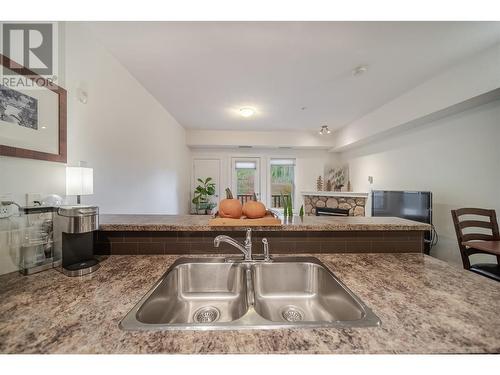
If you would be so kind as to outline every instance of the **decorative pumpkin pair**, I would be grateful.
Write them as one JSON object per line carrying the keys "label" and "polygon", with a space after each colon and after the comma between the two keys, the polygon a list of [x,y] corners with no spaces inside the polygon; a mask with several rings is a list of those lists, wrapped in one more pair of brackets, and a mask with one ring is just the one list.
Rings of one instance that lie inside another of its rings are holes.
{"label": "decorative pumpkin pair", "polygon": [[222,200],[219,204],[219,216],[222,218],[230,218],[239,219],[243,215],[250,219],[263,218],[266,214],[266,208],[264,204],[260,202],[258,202],[255,194],[253,195],[253,199],[247,202],[243,206],[238,199],[234,199],[231,190],[228,188],[226,188],[226,199]]}

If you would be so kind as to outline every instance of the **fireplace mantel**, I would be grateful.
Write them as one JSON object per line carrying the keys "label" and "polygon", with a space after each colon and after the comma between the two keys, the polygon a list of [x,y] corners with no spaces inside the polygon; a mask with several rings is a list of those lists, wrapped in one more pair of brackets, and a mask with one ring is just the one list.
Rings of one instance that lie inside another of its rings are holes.
{"label": "fireplace mantel", "polygon": [[345,192],[339,191],[341,192],[335,191],[304,191],[303,190],[302,195],[307,196],[315,196],[336,197],[354,197],[354,198],[358,197],[367,198],[369,194],[368,192]]}

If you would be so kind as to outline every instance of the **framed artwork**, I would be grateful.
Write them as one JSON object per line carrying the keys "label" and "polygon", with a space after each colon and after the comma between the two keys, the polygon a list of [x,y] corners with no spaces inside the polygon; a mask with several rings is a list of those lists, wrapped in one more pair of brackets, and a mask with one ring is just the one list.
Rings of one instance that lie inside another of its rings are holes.
{"label": "framed artwork", "polygon": [[328,182],[329,180],[331,184],[331,188],[333,188],[335,192],[336,191],[341,191],[341,188],[347,184],[348,184],[349,178],[349,170],[347,165],[342,167],[334,168],[330,169],[328,177]]}
{"label": "framed artwork", "polygon": [[0,54],[0,67],[2,71],[0,83],[0,155],[5,156],[26,158],[67,163],[67,97],[66,90]]}

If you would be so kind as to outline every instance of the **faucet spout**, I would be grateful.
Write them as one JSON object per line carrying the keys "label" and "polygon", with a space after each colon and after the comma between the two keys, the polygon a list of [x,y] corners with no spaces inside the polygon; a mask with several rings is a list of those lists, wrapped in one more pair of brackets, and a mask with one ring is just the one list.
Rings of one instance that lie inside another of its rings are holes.
{"label": "faucet spout", "polygon": [[220,235],[214,238],[214,247],[219,247],[220,243],[223,242],[227,243],[241,251],[244,255],[245,261],[252,261],[252,249],[251,230],[249,227],[246,232],[246,238],[244,244],[240,244],[239,242],[232,238],[226,235]]}

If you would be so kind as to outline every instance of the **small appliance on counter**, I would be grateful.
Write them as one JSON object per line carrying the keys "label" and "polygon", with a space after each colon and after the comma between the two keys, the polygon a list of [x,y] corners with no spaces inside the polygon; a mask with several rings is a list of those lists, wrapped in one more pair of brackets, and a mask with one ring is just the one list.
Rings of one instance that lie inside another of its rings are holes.
{"label": "small appliance on counter", "polygon": [[[54,207],[48,207],[36,206],[24,207],[11,200],[0,200],[0,232],[4,232],[3,239],[0,247],[7,252],[15,265],[16,263],[21,274],[25,275],[29,275],[49,269],[54,267],[53,240],[53,225]],[[12,210],[12,206],[17,206],[17,210]]]}
{"label": "small appliance on counter", "polygon": [[19,258],[19,269],[22,274],[27,275],[43,271],[48,269],[53,268],[54,257],[53,248],[53,217],[54,207],[49,207],[33,206],[31,207],[20,207],[20,212],[26,219],[25,227],[20,230],[21,236]]}
{"label": "small appliance on counter", "polygon": [[99,211],[97,206],[74,205],[72,206],[62,206],[57,208],[54,219],[54,231],[55,257],[60,260],[60,269],[66,276],[82,276],[96,271],[99,267],[99,262],[94,256],[94,233],[98,228],[98,213]]}

